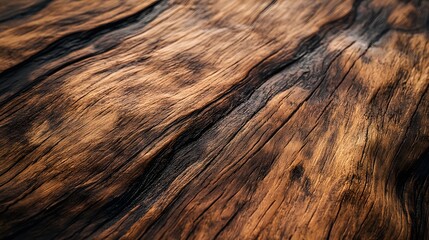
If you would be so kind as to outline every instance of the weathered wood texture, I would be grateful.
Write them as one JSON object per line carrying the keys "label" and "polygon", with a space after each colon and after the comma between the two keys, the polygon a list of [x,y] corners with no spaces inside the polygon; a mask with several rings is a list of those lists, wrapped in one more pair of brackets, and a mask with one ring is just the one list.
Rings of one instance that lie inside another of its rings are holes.
{"label": "weathered wood texture", "polygon": [[161,0],[157,1],[117,0],[68,1],[63,0],[14,1],[0,0],[0,237],[4,239],[65,238],[194,239],[324,239],[429,239],[429,1],[369,0],[271,0]]}

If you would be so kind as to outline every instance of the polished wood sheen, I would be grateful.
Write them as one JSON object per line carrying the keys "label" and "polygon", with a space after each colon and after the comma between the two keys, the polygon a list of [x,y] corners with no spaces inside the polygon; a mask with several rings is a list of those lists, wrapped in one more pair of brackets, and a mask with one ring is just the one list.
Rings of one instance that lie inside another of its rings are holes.
{"label": "polished wood sheen", "polygon": [[322,239],[429,239],[429,0],[103,0],[77,1],[57,0],[0,0],[0,239]]}

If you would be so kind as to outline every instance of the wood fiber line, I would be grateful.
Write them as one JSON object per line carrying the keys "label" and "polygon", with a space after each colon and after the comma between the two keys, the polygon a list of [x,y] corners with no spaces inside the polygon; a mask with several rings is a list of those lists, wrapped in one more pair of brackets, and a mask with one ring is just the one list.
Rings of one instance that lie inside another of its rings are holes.
{"label": "wood fiber line", "polygon": [[340,1],[245,0],[73,1],[58,0],[20,1],[0,3],[0,207],[0,239],[215,239],[429,239],[429,1],[370,0]]}

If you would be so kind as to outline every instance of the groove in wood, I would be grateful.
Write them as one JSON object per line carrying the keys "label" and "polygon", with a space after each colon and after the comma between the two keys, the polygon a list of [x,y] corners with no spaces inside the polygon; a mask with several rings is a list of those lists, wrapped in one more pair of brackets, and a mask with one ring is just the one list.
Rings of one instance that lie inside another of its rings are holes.
{"label": "groove in wood", "polygon": [[428,1],[372,0],[338,1],[247,0],[233,1],[225,0],[91,1],[39,0],[34,2],[20,0],[0,3],[0,189],[0,239],[54,238],[205,239],[317,239],[321,238],[344,239],[429,239],[429,93]]}

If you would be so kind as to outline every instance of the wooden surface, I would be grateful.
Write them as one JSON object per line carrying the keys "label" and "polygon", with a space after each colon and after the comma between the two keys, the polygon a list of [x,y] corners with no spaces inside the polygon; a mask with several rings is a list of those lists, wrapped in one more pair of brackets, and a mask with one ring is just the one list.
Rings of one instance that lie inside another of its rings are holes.
{"label": "wooden surface", "polygon": [[104,0],[78,1],[56,0],[0,0],[0,239],[118,239],[256,239],[429,239],[429,1],[369,0],[158,0]]}

